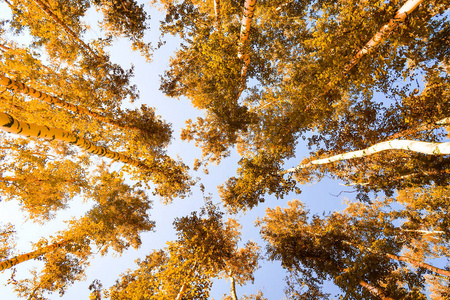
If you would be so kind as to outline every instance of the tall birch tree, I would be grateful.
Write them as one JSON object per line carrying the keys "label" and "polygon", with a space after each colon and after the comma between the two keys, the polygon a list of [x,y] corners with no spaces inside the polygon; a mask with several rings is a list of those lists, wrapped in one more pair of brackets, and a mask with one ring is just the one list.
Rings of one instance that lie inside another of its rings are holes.
{"label": "tall birch tree", "polygon": [[[391,224],[386,229],[380,224],[384,219],[359,219],[362,223],[335,212],[323,219],[318,216],[308,217],[304,206],[298,202],[291,202],[286,209],[269,209],[266,216],[262,221],[261,233],[268,244],[268,253],[271,260],[280,260],[285,268],[311,274],[308,270],[312,271],[318,283],[326,279],[332,280],[347,296],[357,299],[395,299],[399,298],[408,299],[425,299],[422,271],[415,272],[403,267],[401,263],[384,254],[383,251],[401,251],[402,240],[398,234],[403,235]],[[389,233],[391,229],[395,234]]]}
{"label": "tall birch tree", "polygon": [[[95,204],[84,216],[78,219],[73,219],[68,222],[68,228],[60,231],[52,240],[56,246],[47,245],[45,238],[36,244],[36,248],[43,250],[27,254],[27,259],[36,258],[36,254],[43,257],[44,265],[40,272],[35,271],[31,272],[31,278],[16,280],[13,284],[14,289],[20,297],[41,298],[49,293],[57,292],[62,296],[65,292],[66,288],[74,282],[83,278],[85,270],[96,252],[103,256],[109,251],[113,251],[118,254],[131,247],[138,248],[141,243],[141,233],[153,230],[154,222],[149,219],[149,210],[151,206],[151,202],[143,191],[125,184],[117,173],[109,173],[102,170],[93,180],[92,185],[96,187],[88,193],[89,199],[93,200]],[[18,260],[12,259],[13,262]]]}

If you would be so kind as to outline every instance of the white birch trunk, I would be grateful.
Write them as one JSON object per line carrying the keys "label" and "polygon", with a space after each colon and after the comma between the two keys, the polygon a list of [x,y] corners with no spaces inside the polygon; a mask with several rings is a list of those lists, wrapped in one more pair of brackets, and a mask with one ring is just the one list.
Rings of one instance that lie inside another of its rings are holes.
{"label": "white birch trunk", "polygon": [[28,260],[34,259],[44,254],[52,251],[69,243],[68,239],[67,241],[59,242],[55,243],[48,246],[43,247],[35,251],[20,255],[14,257],[9,259],[4,260],[0,262],[0,271],[11,268],[20,263],[24,262]]}
{"label": "white birch trunk", "polygon": [[228,277],[230,278],[231,284],[230,297],[231,295],[232,300],[238,300],[238,298],[236,292],[235,284],[235,280],[233,276]]}
{"label": "white birch trunk", "polygon": [[181,288],[180,289],[180,290],[175,300],[181,300],[183,296],[183,295],[185,292],[187,287],[186,283],[183,283]]}
{"label": "white birch trunk", "polygon": [[74,40],[82,47],[82,49],[98,60],[100,59],[98,55],[83,41],[79,38],[77,34],[70,29],[64,22],[57,17],[45,3],[40,0],[34,0],[34,1],[52,20],[60,26],[62,27],[63,31],[64,31]]}
{"label": "white birch trunk", "polygon": [[238,43],[238,58],[242,59],[244,63],[241,69],[241,87],[238,93],[237,98],[238,100],[242,93],[245,88],[246,84],[246,76],[249,64],[250,64],[250,56],[246,50],[246,46],[248,42],[252,19],[253,19],[254,13],[256,6],[256,0],[246,0],[244,4],[244,8],[242,20],[241,24],[240,39]]}
{"label": "white birch trunk", "polygon": [[84,114],[96,119],[101,122],[105,122],[109,124],[130,130],[139,129],[131,127],[92,111],[88,109],[81,106],[75,105],[43,92],[37,90],[22,83],[18,81],[13,80],[7,77],[0,73],[0,85],[12,90],[23,94],[40,100],[52,105],[54,105],[73,112],[78,115]]}
{"label": "white birch trunk", "polygon": [[239,44],[238,57],[241,58],[244,56],[244,47],[248,41],[251,24],[254,13],[256,6],[256,0],[246,0],[244,4],[244,8],[242,21],[241,26],[240,37]]}
{"label": "white birch trunk", "polygon": [[10,133],[28,137],[40,138],[45,140],[52,141],[54,140],[66,142],[79,147],[93,154],[109,158],[115,161],[120,161],[124,163],[129,164],[144,170],[151,170],[148,166],[123,154],[112,151],[105,147],[98,146],[86,139],[78,137],[78,136],[70,132],[56,128],[52,128],[31,123],[23,122],[17,120],[9,114],[4,113],[0,113],[0,130]]}
{"label": "white birch trunk", "polygon": [[[407,16],[413,11],[417,8],[417,6],[424,0],[408,0],[397,12],[395,16],[377,32],[365,46],[345,65],[344,69],[341,73],[342,77],[349,73],[349,72],[360,60],[364,55],[370,53],[376,46],[382,42],[397,28],[400,23],[404,22]],[[325,90],[320,96],[316,97],[309,103],[305,109],[305,111],[309,110],[311,107],[314,108],[315,104],[319,98],[327,94],[333,88],[336,83],[335,81],[330,81],[326,86]]]}
{"label": "white birch trunk", "polygon": [[364,287],[370,291],[374,296],[378,296],[380,299],[385,300],[395,300],[389,297],[384,296],[384,294],[377,289],[377,288],[362,280],[358,283],[360,283],[360,285]]}
{"label": "white birch trunk", "polygon": [[393,140],[379,143],[363,150],[354,151],[341,154],[326,158],[314,160],[308,163],[299,165],[293,168],[283,171],[283,174],[290,173],[294,173],[302,169],[315,165],[321,165],[354,158],[360,158],[375,154],[383,151],[392,150],[405,150],[412,151],[429,155],[445,155],[450,154],[450,142],[438,143],[426,142],[407,140]]}
{"label": "white birch trunk", "polygon": [[366,54],[371,52],[376,46],[382,42],[397,28],[400,23],[404,22],[407,16],[418,7],[418,5],[424,0],[408,0],[397,12],[395,16],[376,33],[372,38],[353,58],[346,66],[344,69],[343,74],[347,73],[358,63],[362,56]]}

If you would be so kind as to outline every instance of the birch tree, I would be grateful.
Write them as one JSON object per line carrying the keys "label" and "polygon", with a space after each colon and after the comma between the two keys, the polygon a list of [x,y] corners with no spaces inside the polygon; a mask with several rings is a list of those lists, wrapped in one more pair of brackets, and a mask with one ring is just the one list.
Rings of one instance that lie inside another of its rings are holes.
{"label": "birch tree", "polygon": [[7,77],[0,74],[0,84],[7,88],[25,95],[33,97],[52,105],[55,105],[72,112],[76,115],[85,115],[97,120],[117,127],[123,130],[137,130],[144,135],[143,140],[157,140],[161,141],[158,146],[167,144],[170,137],[170,130],[167,125],[160,121],[156,115],[152,114],[153,111],[147,109],[143,106],[142,111],[147,114],[145,122],[139,122],[140,117],[137,113],[135,120],[130,116],[126,114],[121,118],[125,121],[120,121],[109,118],[99,113],[94,112],[84,107],[72,104],[58,98],[37,90],[31,87],[29,87],[20,82],[14,81]]}
{"label": "birch tree", "polygon": [[308,166],[325,164],[355,158],[360,158],[381,152],[381,151],[396,150],[403,150],[412,151],[429,155],[446,155],[450,154],[450,143],[447,142],[443,143],[431,143],[418,141],[404,140],[393,140],[391,141],[382,142],[365,149],[346,153],[322,159],[314,160],[306,164],[299,165],[294,168],[288,169],[284,172],[289,173],[293,173],[304,168],[310,167]]}
{"label": "birch tree", "polygon": [[80,196],[85,191],[90,188],[87,169],[89,165],[83,157],[72,157],[68,159],[65,155],[69,153],[68,149],[63,146],[55,147],[57,151],[52,152],[48,146],[38,144],[34,145],[26,140],[17,138],[12,140],[3,135],[1,137],[3,145],[0,151],[1,162],[0,167],[2,175],[0,179],[0,187],[3,197],[3,201],[18,201],[21,209],[26,212],[31,220],[41,222],[47,221],[55,216],[57,211],[66,208],[73,197]]}
{"label": "birch tree", "polygon": [[[58,292],[62,296],[65,292],[66,288],[74,282],[83,278],[85,270],[96,252],[103,256],[110,251],[120,254],[130,247],[137,248],[141,245],[140,234],[154,229],[154,222],[149,219],[149,210],[151,206],[151,202],[143,191],[126,185],[117,173],[109,173],[102,170],[91,184],[96,187],[88,195],[95,204],[83,217],[69,221],[67,229],[59,231],[54,239],[58,243],[49,248],[41,248],[48,242],[44,239],[35,244],[43,250],[34,255],[28,254],[27,258],[36,258],[36,255],[41,255],[45,266],[38,272],[31,272],[31,278],[15,281],[13,288],[20,297],[45,297],[46,293]],[[12,258],[13,262],[18,260]]]}
{"label": "birch tree", "polygon": [[0,258],[2,261],[6,258],[11,256],[12,252],[15,247],[15,235],[16,233],[15,228],[13,224],[7,223],[9,224],[1,224],[0,231]]}
{"label": "birch tree", "polygon": [[138,261],[138,269],[125,273],[110,290],[110,299],[131,299],[139,295],[147,295],[157,299],[182,299],[187,298],[208,299],[213,278],[228,278],[233,282],[240,284],[253,279],[253,273],[258,266],[259,248],[255,243],[250,242],[241,248],[236,247],[239,237],[239,225],[233,220],[223,221],[221,212],[210,201],[199,213],[195,212],[188,216],[174,220],[174,226],[177,231],[178,239],[172,242],[168,242],[166,248],[160,251],[155,251],[149,254],[144,262]]}
{"label": "birch tree", "polygon": [[[26,27],[31,28],[31,34],[36,36],[42,41],[51,42],[47,46],[49,51],[55,51],[59,57],[68,57],[58,50],[59,45],[55,47],[50,44],[62,39],[50,32],[46,32],[40,29],[36,20],[43,19],[54,24],[45,24],[51,28],[57,28],[53,32],[64,32],[67,38],[75,42],[80,50],[85,53],[98,63],[105,62],[107,59],[104,54],[82,40],[81,36],[86,30],[86,25],[81,22],[82,18],[87,12],[88,8],[94,5],[102,10],[103,16],[103,21],[101,25],[106,31],[106,41],[123,36],[131,40],[132,44],[132,50],[139,50],[144,57],[150,62],[152,54],[152,45],[144,40],[144,34],[149,27],[147,23],[148,17],[146,13],[143,9],[143,5],[138,5],[134,0],[122,1],[120,5],[112,1],[79,1],[73,2],[70,6],[64,5],[58,1],[53,1],[46,3],[39,0],[24,2],[18,2],[12,1],[8,3],[17,16],[14,20],[14,26],[19,29]],[[25,16],[21,19],[19,16]]]}
{"label": "birch tree", "polygon": [[19,255],[6,260],[1,261],[0,264],[0,271],[11,268],[18,264],[19,264],[28,260],[34,259],[46,253],[54,250],[68,243],[69,242],[63,242],[59,243],[56,243],[49,245],[28,253]]}
{"label": "birch tree", "polygon": [[[285,268],[303,271],[312,270],[319,283],[330,278],[346,295],[358,299],[395,299],[399,298],[426,299],[421,272],[414,272],[394,263],[388,255],[382,254],[383,250],[401,251],[401,240],[395,235],[389,235],[389,227],[383,230],[383,226],[379,226],[383,220],[361,218],[361,223],[355,220],[348,219],[344,222],[345,217],[338,213],[334,213],[323,219],[315,215],[308,221],[307,212],[303,205],[298,202],[291,202],[286,209],[269,209],[263,221],[262,233],[264,238],[269,243],[268,254],[271,259],[280,259]],[[392,285],[392,281],[401,283]]]}
{"label": "birch tree", "polygon": [[[322,3],[292,1],[279,9],[280,3],[260,3],[256,6],[251,48],[252,63],[248,70],[248,79],[255,82],[243,99],[239,100],[236,107],[231,94],[240,89],[232,82],[228,85],[226,80],[239,74],[229,72],[225,75],[220,74],[222,65],[232,66],[231,71],[237,70],[239,66],[230,64],[233,58],[221,59],[229,54],[231,47],[224,49],[217,45],[205,47],[218,39],[211,25],[211,14],[196,18],[201,21],[193,23],[196,5],[189,6],[183,2],[169,10],[163,30],[180,35],[185,41],[183,49],[176,53],[169,69],[163,77],[162,88],[167,95],[174,97],[187,96],[195,106],[206,111],[206,117],[190,120],[182,134],[183,139],[196,142],[203,150],[202,160],[219,162],[235,146],[242,156],[237,176],[229,179],[221,188],[222,199],[236,210],[253,207],[263,200],[266,193],[281,197],[296,189],[291,177],[276,176],[283,171],[283,162],[295,156],[296,143],[317,131],[320,140],[311,140],[311,146],[315,147],[326,140],[323,135],[334,134],[337,128],[330,125],[352,116],[352,108],[364,102],[367,108],[365,112],[386,113],[386,118],[372,125],[369,119],[362,121],[366,115],[362,112],[358,121],[353,120],[345,129],[358,129],[347,133],[349,139],[342,139],[344,152],[366,148],[381,141],[393,134],[422,123],[415,88],[414,72],[423,72],[429,85],[439,82],[431,78],[441,73],[443,80],[434,88],[441,95],[445,95],[445,77],[440,66],[444,61],[445,46],[437,42],[445,27],[444,7],[439,3],[426,3],[408,8],[398,1],[378,5],[374,3],[361,7],[356,2]],[[429,100],[436,104],[429,122],[447,117],[442,108],[446,100],[427,92]],[[374,99],[374,91],[380,92],[390,99],[397,99],[398,113]],[[377,42],[382,34],[384,41],[364,56],[357,54],[375,34]],[[223,21],[223,32],[229,32],[226,38],[234,34],[234,41],[238,40],[235,21],[226,17]],[[394,83],[400,78],[405,78],[407,86],[398,86]],[[348,64],[356,55],[361,59],[349,69]],[[411,9],[410,23],[404,21],[405,13]],[[398,13],[402,23],[389,22]],[[320,98],[312,110],[307,109],[316,97]],[[216,62],[215,68],[205,67],[206,62]],[[419,140],[435,143],[434,136]],[[425,35],[434,41],[432,46],[424,40]],[[435,65],[435,74],[428,68],[424,64]],[[428,54],[418,57],[419,49]],[[334,142],[340,139],[341,135],[335,135]],[[352,140],[365,145],[359,147]],[[396,123],[387,124],[390,119]]]}
{"label": "birch tree", "polygon": [[[86,139],[77,136],[69,132],[62,130],[18,121],[8,114],[0,113],[0,123],[2,130],[10,133],[19,134],[23,136],[38,138],[51,141],[56,140],[66,142],[79,147],[88,152],[136,167],[144,172],[148,172],[150,178],[157,184],[156,193],[160,194],[163,198],[170,199],[176,195],[182,195],[189,189],[190,181],[189,176],[185,173],[186,167],[175,162],[166,156],[156,157],[151,162],[144,162],[133,159],[126,155],[112,151],[104,147],[98,146]],[[175,169],[170,170],[173,166]],[[182,181],[176,182],[180,179]]]}

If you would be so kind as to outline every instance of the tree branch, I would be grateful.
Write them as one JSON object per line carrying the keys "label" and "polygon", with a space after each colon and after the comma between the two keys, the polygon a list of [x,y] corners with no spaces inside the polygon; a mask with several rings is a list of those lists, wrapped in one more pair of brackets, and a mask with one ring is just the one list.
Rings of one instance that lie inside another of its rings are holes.
{"label": "tree branch", "polygon": [[302,169],[315,165],[321,165],[344,160],[356,158],[360,158],[375,154],[383,151],[392,150],[405,150],[412,151],[429,155],[445,155],[450,154],[450,142],[439,143],[415,141],[411,140],[392,140],[378,143],[366,149],[349,152],[326,158],[314,160],[305,164],[301,164],[293,168],[288,169],[282,172],[282,174],[299,172]]}

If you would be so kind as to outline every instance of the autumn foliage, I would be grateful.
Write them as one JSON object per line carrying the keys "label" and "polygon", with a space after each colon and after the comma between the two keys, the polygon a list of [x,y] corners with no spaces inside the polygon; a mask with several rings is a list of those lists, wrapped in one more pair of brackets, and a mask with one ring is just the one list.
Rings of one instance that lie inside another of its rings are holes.
{"label": "autumn foliage", "polygon": [[[258,280],[257,271],[271,260],[287,271],[285,294],[290,299],[329,299],[328,285],[338,287],[340,299],[449,299],[450,214],[448,202],[450,197],[450,38],[449,4],[441,0],[333,1],[263,0],[155,0],[145,4],[132,0],[5,0],[0,5],[7,12],[0,24],[0,206],[15,202],[28,220],[40,226],[63,217],[65,212],[87,205],[87,209],[59,222],[58,229],[46,237],[37,236],[29,250],[15,242],[21,233],[19,224],[0,224],[0,269],[17,296],[29,299],[47,299],[53,292],[64,296],[72,284],[85,279],[89,265],[100,257],[118,256],[133,248],[145,253],[109,287],[102,288],[101,275],[89,285],[90,299],[208,299],[215,296],[213,286],[218,280],[229,283],[230,290],[222,299],[265,299],[262,291],[240,296],[240,287]],[[155,94],[139,99],[145,75],[135,79],[135,67],[117,63],[117,50],[128,51],[149,64],[136,69],[153,72],[151,62],[166,67],[160,75],[159,89],[164,96],[186,102],[200,112],[195,118],[186,113],[184,129],[175,126],[175,114],[160,116]],[[341,211],[310,212],[307,205],[327,199],[310,199],[299,194],[320,180],[338,180],[355,197],[346,199]],[[173,211],[173,235],[160,248],[140,249],[151,232],[159,231],[149,214],[154,204],[149,195],[157,197],[164,206],[187,202],[183,216]],[[212,192],[203,176],[225,165],[234,172]],[[261,235],[241,241],[262,204],[270,207],[255,220]],[[190,155],[181,142],[194,142],[201,154],[190,167]],[[273,198],[291,199],[284,209],[272,203]],[[171,53],[169,61],[158,61],[166,49]],[[25,266],[33,260],[37,267],[27,273]],[[230,157],[238,157],[237,166],[228,164]],[[175,157],[173,148],[184,151]]]}

